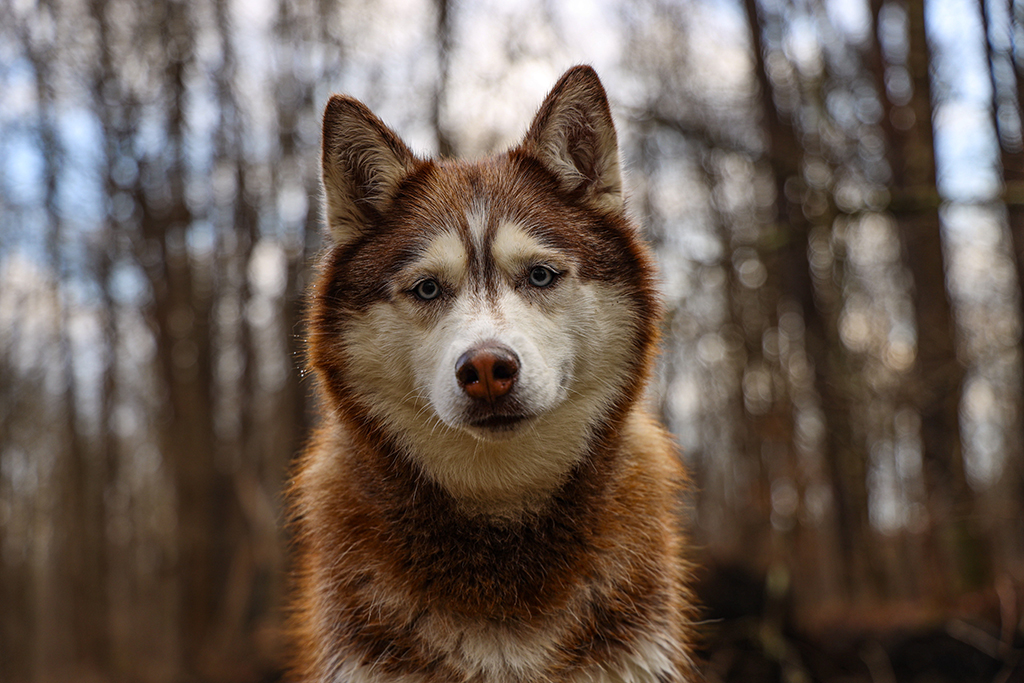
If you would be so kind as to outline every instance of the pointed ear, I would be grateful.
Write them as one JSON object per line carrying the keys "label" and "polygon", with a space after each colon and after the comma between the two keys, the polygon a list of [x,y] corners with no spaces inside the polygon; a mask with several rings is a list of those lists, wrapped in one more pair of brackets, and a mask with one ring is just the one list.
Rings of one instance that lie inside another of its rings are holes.
{"label": "pointed ear", "polygon": [[590,66],[578,66],[567,71],[555,85],[540,108],[520,148],[535,157],[557,177],[565,191],[582,191],[586,201],[596,208],[612,211],[621,211],[623,206],[622,184],[617,139],[605,91],[595,71]]}
{"label": "pointed ear", "polygon": [[415,169],[418,160],[394,132],[387,127],[362,103],[348,96],[335,95],[328,101],[323,118],[321,167],[323,186],[326,198],[326,217],[330,235],[337,245],[351,242],[367,229],[371,222],[388,208],[402,180]]}

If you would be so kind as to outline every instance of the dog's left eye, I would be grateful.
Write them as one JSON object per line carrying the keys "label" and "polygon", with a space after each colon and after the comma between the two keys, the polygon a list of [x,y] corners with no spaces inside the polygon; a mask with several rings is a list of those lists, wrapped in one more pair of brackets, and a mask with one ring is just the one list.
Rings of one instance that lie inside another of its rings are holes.
{"label": "dog's left eye", "polygon": [[529,280],[530,284],[536,287],[547,287],[553,283],[557,274],[554,270],[546,266],[534,266],[529,273]]}
{"label": "dog's left eye", "polygon": [[421,300],[426,301],[432,300],[438,297],[441,292],[441,288],[438,282],[432,278],[428,278],[419,282],[412,290],[415,296]]}

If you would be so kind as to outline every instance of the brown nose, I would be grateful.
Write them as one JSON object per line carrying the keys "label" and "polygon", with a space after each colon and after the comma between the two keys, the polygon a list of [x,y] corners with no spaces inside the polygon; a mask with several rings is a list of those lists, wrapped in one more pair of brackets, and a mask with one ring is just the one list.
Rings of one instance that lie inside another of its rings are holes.
{"label": "brown nose", "polygon": [[488,344],[471,349],[460,356],[456,362],[455,373],[459,385],[471,398],[491,403],[510,392],[514,384],[520,365],[518,357],[512,350],[500,345]]}

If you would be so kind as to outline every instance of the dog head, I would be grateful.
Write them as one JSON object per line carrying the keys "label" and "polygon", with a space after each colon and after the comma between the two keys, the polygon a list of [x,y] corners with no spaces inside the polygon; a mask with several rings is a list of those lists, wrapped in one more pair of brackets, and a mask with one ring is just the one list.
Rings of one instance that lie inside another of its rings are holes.
{"label": "dog head", "polygon": [[655,340],[658,311],[650,257],[625,214],[616,136],[604,90],[590,67],[575,67],[560,79],[541,107],[523,141],[509,152],[478,162],[420,159],[359,101],[340,96],[332,97],[324,115],[322,169],[330,241],[311,302],[310,361],[340,418],[353,426],[387,435],[434,480],[459,495],[489,500],[552,489],[598,440],[609,437],[643,388]]}

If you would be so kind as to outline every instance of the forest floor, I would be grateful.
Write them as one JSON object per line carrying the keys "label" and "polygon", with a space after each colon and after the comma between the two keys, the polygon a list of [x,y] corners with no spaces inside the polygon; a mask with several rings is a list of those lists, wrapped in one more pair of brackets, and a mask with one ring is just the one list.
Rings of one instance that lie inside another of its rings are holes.
{"label": "forest floor", "polygon": [[719,567],[707,572],[696,589],[704,607],[701,654],[707,683],[1024,683],[1024,621],[1021,610],[1024,585],[1012,588],[1012,605],[1007,606],[1006,596],[979,594],[945,613],[916,609],[906,605],[868,611],[847,610],[816,621],[813,625],[798,625],[786,604],[774,604],[766,597],[765,582],[742,571]]}

